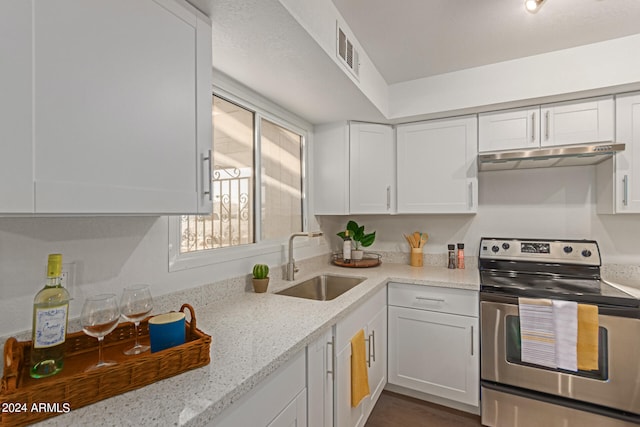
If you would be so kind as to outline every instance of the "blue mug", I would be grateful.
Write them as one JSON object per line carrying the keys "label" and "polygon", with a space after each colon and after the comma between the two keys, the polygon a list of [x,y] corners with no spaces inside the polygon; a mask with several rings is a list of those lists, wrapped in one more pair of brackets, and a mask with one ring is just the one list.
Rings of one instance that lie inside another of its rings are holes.
{"label": "blue mug", "polygon": [[182,312],[172,312],[151,317],[148,322],[150,339],[151,353],[157,352],[178,345],[184,344],[185,340],[185,314]]}

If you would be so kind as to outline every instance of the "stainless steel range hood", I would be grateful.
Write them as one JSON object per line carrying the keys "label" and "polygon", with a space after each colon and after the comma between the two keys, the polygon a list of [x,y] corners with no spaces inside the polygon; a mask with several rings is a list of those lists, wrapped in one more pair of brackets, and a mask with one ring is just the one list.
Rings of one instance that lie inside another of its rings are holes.
{"label": "stainless steel range hood", "polygon": [[591,165],[597,164],[611,157],[617,152],[625,149],[625,143],[603,142],[590,144],[571,146],[546,147],[534,149],[480,153],[478,157],[480,171],[524,169],[566,166]]}

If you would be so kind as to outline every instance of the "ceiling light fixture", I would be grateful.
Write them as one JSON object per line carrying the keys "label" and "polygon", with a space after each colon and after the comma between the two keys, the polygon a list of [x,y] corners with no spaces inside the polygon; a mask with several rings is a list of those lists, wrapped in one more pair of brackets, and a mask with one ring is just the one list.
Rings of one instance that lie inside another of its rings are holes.
{"label": "ceiling light fixture", "polygon": [[545,1],[546,0],[525,0],[525,9],[531,13],[536,13],[542,6]]}

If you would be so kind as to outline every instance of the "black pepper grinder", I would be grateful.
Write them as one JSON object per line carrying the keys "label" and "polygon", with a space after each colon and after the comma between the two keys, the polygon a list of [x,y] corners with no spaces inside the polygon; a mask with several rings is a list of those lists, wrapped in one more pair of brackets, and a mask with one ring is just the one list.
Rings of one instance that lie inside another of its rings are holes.
{"label": "black pepper grinder", "polygon": [[456,260],[455,245],[453,244],[449,244],[448,247],[448,268],[451,269],[455,269],[457,268],[456,264]]}

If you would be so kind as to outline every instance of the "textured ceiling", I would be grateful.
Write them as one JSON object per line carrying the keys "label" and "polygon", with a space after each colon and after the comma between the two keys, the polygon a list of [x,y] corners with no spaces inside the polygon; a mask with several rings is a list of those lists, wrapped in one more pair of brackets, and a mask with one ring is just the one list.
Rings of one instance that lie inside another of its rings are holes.
{"label": "textured ceiling", "polygon": [[[524,0],[310,0],[314,1],[333,1],[387,84],[391,84],[595,42],[640,33],[640,0],[548,0],[536,15],[524,11]],[[388,121],[385,117],[334,61],[278,0],[188,0],[211,18],[213,26],[213,64],[215,73],[222,72],[287,110],[314,124],[348,119],[381,122]]]}
{"label": "textured ceiling", "polygon": [[332,0],[364,49],[385,79],[390,84],[533,55],[640,33],[640,0],[547,0],[536,14],[525,12],[523,0]]}

